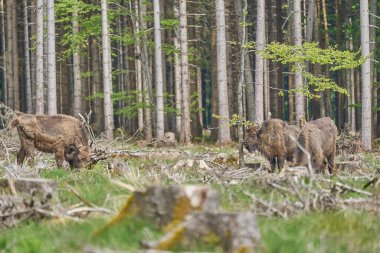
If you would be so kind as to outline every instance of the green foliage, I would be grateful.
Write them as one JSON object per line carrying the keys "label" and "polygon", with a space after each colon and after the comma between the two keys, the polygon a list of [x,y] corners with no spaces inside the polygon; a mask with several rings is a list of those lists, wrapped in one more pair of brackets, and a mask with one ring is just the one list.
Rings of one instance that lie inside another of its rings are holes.
{"label": "green foliage", "polygon": [[[338,86],[333,79],[326,76],[316,76],[305,70],[308,63],[328,66],[329,71],[336,71],[344,69],[350,69],[358,67],[366,60],[360,57],[360,50],[356,52],[352,52],[347,50],[339,50],[335,47],[330,47],[327,49],[318,48],[318,43],[305,43],[301,46],[283,44],[276,42],[274,42],[267,45],[263,51],[257,52],[263,57],[282,64],[290,64],[292,72],[302,72],[303,76],[307,81],[307,85],[300,90],[291,90],[290,93],[301,92],[306,96],[310,98],[319,97],[319,92],[329,89],[330,90],[344,94],[349,95],[346,89]],[[250,48],[254,47],[254,43],[248,43],[245,48]]]}
{"label": "green foliage", "polygon": [[[229,127],[233,126],[242,125],[246,127],[248,127],[253,124],[252,123],[244,117],[240,115],[236,114],[233,114],[231,119],[228,121],[228,125]],[[218,119],[225,119],[224,117],[219,115],[213,114],[212,113],[212,117]]]}
{"label": "green foliage", "polygon": [[177,19],[170,19],[166,18],[168,19],[161,19],[160,24],[163,29],[169,30],[173,30],[179,26],[179,20]]}

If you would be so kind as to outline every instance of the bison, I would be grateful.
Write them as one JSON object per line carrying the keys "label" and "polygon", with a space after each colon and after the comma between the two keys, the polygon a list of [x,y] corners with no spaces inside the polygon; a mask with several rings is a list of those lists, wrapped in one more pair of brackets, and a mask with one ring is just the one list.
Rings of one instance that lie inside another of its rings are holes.
{"label": "bison", "polygon": [[276,164],[281,172],[284,165],[285,160],[292,162],[294,158],[294,156],[296,149],[296,143],[292,140],[290,136],[294,136],[294,138],[297,138],[299,132],[299,128],[294,125],[289,125],[285,122],[279,119],[269,119],[263,122],[262,126],[255,124],[247,129],[245,135],[244,144],[248,151],[251,152],[257,150],[263,154],[266,159],[268,159],[271,165],[271,173],[275,172]]}
{"label": "bison", "polygon": [[[326,173],[326,159],[329,173],[332,173],[335,165],[334,163],[336,152],[337,128],[333,120],[328,117],[324,117],[313,121],[308,122],[301,126],[301,130],[298,137],[298,141],[300,145],[310,153],[312,166],[316,169],[316,172],[322,173]],[[306,166],[308,162],[306,153],[300,149],[302,148],[297,148],[296,155],[296,161],[294,165],[299,166]]]}
{"label": "bison", "polygon": [[21,147],[17,155],[17,160],[18,164],[22,164],[25,158],[30,156],[32,165],[33,163],[34,154],[36,149],[43,152],[54,153],[56,161],[58,167],[62,167],[64,159],[69,163],[71,167],[80,168],[90,159],[91,151],[88,142],[88,138],[86,129],[82,123],[76,118],[66,115],[41,115],[21,114],[12,121],[12,126],[17,128],[21,145]]}

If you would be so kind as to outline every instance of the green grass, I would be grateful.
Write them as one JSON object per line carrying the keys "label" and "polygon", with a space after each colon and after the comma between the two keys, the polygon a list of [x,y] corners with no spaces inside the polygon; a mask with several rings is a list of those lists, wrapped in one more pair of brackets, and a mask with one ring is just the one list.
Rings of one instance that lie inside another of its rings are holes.
{"label": "green grass", "polygon": [[[258,223],[262,238],[259,248],[259,252],[287,252],[291,253],[304,252],[380,252],[380,218],[374,214],[366,213],[338,212],[307,213],[285,219],[273,217],[258,217]],[[97,236],[92,236],[94,232],[103,227],[111,217],[96,214],[77,222],[67,220],[63,222],[58,220],[30,221],[22,223],[16,227],[0,232],[0,252],[80,252],[82,248],[88,245],[103,248],[134,251],[140,249],[140,240],[155,240],[161,236],[162,232],[152,226],[152,222],[135,219],[126,219],[111,227]],[[116,212],[125,202],[131,192],[114,184],[110,179],[120,180],[137,188],[157,183],[174,185],[175,181],[162,172],[162,164],[170,168],[179,160],[158,157],[151,159],[132,158],[125,161],[128,163],[127,178],[121,177],[117,171],[108,170],[107,165],[101,162],[89,170],[74,171],[66,169],[47,169],[40,172],[41,177],[56,180],[59,186],[59,196],[64,208],[81,201],[70,191],[68,186],[75,188],[84,199],[98,206],[107,208]],[[268,185],[265,180],[258,180],[250,179],[236,185],[223,185],[215,183],[210,185],[221,193],[221,206],[224,211],[237,211],[250,210],[254,201],[244,193],[253,194],[265,200],[281,201],[284,197],[281,193]],[[193,153],[225,153],[229,155],[236,154],[237,147],[231,147],[199,146],[195,145],[190,147],[178,147],[179,151],[189,150]],[[200,183],[203,179],[198,170],[191,168],[183,168],[175,173],[185,173],[184,183]],[[361,189],[368,179],[355,180],[348,178],[342,182]],[[221,251],[207,245],[199,245],[193,250],[202,251]],[[366,155],[365,158],[376,165],[380,164],[373,155]],[[364,197],[356,193],[349,193],[344,197]],[[139,150],[137,146],[127,146],[128,150]],[[334,181],[342,180],[335,177],[329,177]]]}
{"label": "green grass", "polygon": [[314,213],[306,214],[288,219],[274,218],[259,218],[259,224],[262,237],[261,252],[292,252],[294,253],[313,252],[380,252],[380,218],[374,215],[362,213],[357,214],[353,213],[344,213],[328,212],[326,213]]}
{"label": "green grass", "polygon": [[60,252],[80,252],[82,248],[89,245],[97,247],[124,250],[133,250],[140,249],[140,240],[153,240],[158,239],[161,234],[157,229],[151,226],[149,222],[138,220],[126,220],[112,227],[96,237],[92,234],[106,223],[106,219],[89,219],[83,222],[67,222],[64,224],[53,224],[45,222],[35,223],[33,222],[24,224],[18,227],[8,230],[0,235],[0,249],[4,252],[12,252],[16,253],[21,252],[37,252],[41,253]]}

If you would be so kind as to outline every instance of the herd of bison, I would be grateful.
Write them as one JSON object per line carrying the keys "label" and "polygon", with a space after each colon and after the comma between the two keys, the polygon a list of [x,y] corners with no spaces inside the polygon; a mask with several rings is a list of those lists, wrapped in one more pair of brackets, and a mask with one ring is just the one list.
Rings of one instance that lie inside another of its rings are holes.
{"label": "herd of bison", "polygon": [[[301,119],[298,125],[291,125],[280,119],[269,119],[260,124],[254,124],[247,128],[245,133],[244,144],[249,152],[258,151],[269,161],[271,165],[270,172],[274,173],[277,166],[281,172],[287,159],[289,166],[308,166],[310,162],[312,167],[317,173],[332,173],[334,166],[334,162],[336,151],[337,129],[333,120],[327,117],[323,117],[309,122]],[[12,127],[16,127],[19,135],[21,147],[17,155],[17,160],[18,164],[22,164],[27,156],[30,158],[29,163],[33,166],[33,159],[35,155],[35,150],[54,154],[57,166],[62,167],[65,159],[72,168],[80,168],[86,165],[91,159],[91,149],[88,136],[87,129],[83,123],[78,119],[74,117],[66,115],[33,115],[20,113],[11,123]]]}

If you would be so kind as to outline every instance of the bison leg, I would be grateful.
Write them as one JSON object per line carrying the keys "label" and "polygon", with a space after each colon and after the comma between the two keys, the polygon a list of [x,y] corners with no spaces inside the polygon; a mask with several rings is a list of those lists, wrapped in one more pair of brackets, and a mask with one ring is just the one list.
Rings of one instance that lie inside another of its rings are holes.
{"label": "bison leg", "polygon": [[55,156],[57,167],[61,168],[62,166],[63,168],[64,156],[64,149],[62,148],[57,148],[55,152]]}
{"label": "bison leg", "polygon": [[273,157],[270,162],[271,166],[270,173],[274,173],[276,168],[277,160],[276,162],[276,157]]}
{"label": "bison leg", "polygon": [[20,165],[22,165],[24,160],[26,156],[26,153],[24,149],[22,148],[21,148],[18,153],[17,156],[17,163]]}
{"label": "bison leg", "polygon": [[279,171],[280,172],[283,170],[285,161],[285,156],[280,156],[276,158],[278,159],[277,160]]}

